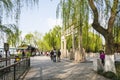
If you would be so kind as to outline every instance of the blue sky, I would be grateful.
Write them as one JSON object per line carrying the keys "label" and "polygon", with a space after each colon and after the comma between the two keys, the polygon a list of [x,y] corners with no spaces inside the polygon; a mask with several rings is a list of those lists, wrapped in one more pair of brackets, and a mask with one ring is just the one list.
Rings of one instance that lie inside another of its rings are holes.
{"label": "blue sky", "polygon": [[43,34],[47,32],[55,26],[55,24],[61,24],[61,21],[59,20],[58,19],[56,23],[56,9],[57,5],[59,2],[59,0],[51,0],[53,1],[49,0],[40,0],[39,3],[39,8],[35,7],[31,8],[33,9],[28,9],[25,7],[22,8],[20,20],[19,27],[23,34],[21,35],[25,35],[26,33],[33,32],[37,31],[38,32]]}

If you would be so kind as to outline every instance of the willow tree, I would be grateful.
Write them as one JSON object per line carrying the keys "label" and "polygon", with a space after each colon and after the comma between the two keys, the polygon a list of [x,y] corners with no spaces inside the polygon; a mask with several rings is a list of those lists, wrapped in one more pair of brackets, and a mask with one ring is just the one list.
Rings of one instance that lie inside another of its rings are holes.
{"label": "willow tree", "polygon": [[9,35],[6,37],[12,36],[13,35],[13,31],[9,28],[11,27],[7,27],[6,25],[0,25],[0,31],[5,33]]}
{"label": "willow tree", "polygon": [[[115,67],[114,61],[115,63],[114,56],[114,50],[113,46],[114,42],[113,32],[113,28],[114,24],[118,9],[119,0],[102,0],[97,2],[96,0],[96,2],[93,0],[87,0],[89,1],[89,5],[93,12],[93,15],[94,17],[92,25],[94,29],[102,35],[103,35],[103,36],[105,39],[105,48],[106,46],[105,51],[106,56],[105,59],[105,71],[109,71],[116,72]],[[102,25],[100,20],[99,19],[99,15],[101,15],[97,12],[99,11],[98,7],[102,7],[102,9],[103,9],[105,13],[101,13],[107,16],[107,19],[104,21],[107,21],[107,27],[106,27]],[[102,6],[100,4],[101,2]]]}
{"label": "willow tree", "polygon": [[[114,34],[114,36],[115,40],[114,38],[116,44],[117,42],[119,45],[120,41],[120,21],[119,23],[120,19],[120,13],[118,13],[116,17],[114,28],[114,32],[113,30]],[[119,7],[120,9],[120,6]]]}
{"label": "willow tree", "polygon": [[[3,14],[3,9],[5,13],[6,11],[6,14],[11,10],[12,6],[12,4],[10,0],[1,0],[0,3],[0,31],[2,34],[1,33],[2,37],[4,33],[10,34],[11,32],[12,34],[12,30],[9,30],[11,29],[6,26],[2,24]],[[4,40],[4,36],[3,38],[0,38]]]}
{"label": "willow tree", "polygon": [[[79,52],[81,53],[78,53],[82,55],[81,56],[78,60],[78,61],[81,60],[85,60],[85,54],[83,50],[82,40],[83,36],[82,37],[83,33],[82,30],[83,32],[83,26],[85,26],[86,24],[86,28],[88,26],[87,23],[88,25],[88,20],[89,16],[88,18],[89,14],[89,9],[88,8],[87,1],[85,0],[76,0],[75,4],[76,2],[76,6],[77,10],[76,8],[77,14],[76,16],[77,18],[78,34],[79,36],[78,40],[79,44],[78,42],[79,48]],[[83,59],[80,59],[81,58]],[[84,24],[85,24],[85,25],[84,25]]]}
{"label": "willow tree", "polygon": [[[82,45],[82,28],[84,24],[83,23],[88,20],[88,6],[86,0],[62,0],[60,1],[61,9],[61,13],[62,15],[64,32],[68,29],[72,28],[71,32],[72,34],[72,42],[73,52],[75,47],[74,44],[75,46],[74,36],[77,29],[77,32],[79,36],[78,43],[79,41],[78,45],[79,44],[78,48],[79,50],[78,56],[83,56],[81,57],[77,57],[77,61],[79,62],[79,61],[84,59],[84,57],[82,49],[83,48]],[[75,53],[74,51],[73,53]]]}
{"label": "willow tree", "polygon": [[21,33],[19,30],[19,29],[16,25],[10,24],[8,25],[6,25],[8,29],[10,29],[11,32],[6,32],[8,33],[4,32],[7,34],[7,41],[9,44],[10,45],[13,47],[17,47],[17,42],[18,44],[19,37]]}
{"label": "willow tree", "polygon": [[2,24],[2,20],[4,15],[3,15],[5,11],[5,13],[7,16],[8,14],[11,10],[13,6],[12,2],[10,1],[12,0],[1,0],[0,3],[0,24]]}
{"label": "willow tree", "polygon": [[[0,31],[2,31],[2,33],[6,34],[8,39],[7,38],[8,42],[9,42],[15,45],[17,44],[18,41],[19,43],[20,38],[19,40],[20,33],[18,25],[19,25],[19,20],[22,6],[33,7],[33,5],[38,4],[38,1],[40,0],[1,0],[0,3],[0,24],[1,28],[0,26]],[[8,20],[9,23],[10,21],[9,17],[10,18],[13,20],[15,20],[15,24],[8,24],[6,25],[5,23],[4,25],[2,21],[4,16],[5,18],[6,16],[5,20]],[[12,33],[14,34],[9,34]],[[12,31],[14,32],[11,32]]]}
{"label": "willow tree", "polygon": [[[20,34],[21,34],[21,31],[19,30],[19,19],[20,19],[20,14],[21,14],[21,8],[24,7],[24,6],[28,8],[32,8],[33,6],[38,5],[39,2],[39,0],[30,0],[28,1],[28,0],[13,0],[13,1],[11,1],[13,5],[12,12],[11,13],[12,13],[12,16],[15,22],[15,24],[17,28],[14,27],[14,28],[16,31],[14,33],[15,33],[14,38],[17,43],[16,43],[16,45],[19,45],[20,44]],[[18,28],[18,29],[17,28]]]}

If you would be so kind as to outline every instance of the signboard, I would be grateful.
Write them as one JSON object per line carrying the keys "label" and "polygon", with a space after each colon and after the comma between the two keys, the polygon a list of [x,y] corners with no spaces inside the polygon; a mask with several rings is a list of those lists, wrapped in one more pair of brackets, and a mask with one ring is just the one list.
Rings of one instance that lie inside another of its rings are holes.
{"label": "signboard", "polygon": [[9,50],[9,44],[8,43],[4,43],[4,50],[7,51]]}

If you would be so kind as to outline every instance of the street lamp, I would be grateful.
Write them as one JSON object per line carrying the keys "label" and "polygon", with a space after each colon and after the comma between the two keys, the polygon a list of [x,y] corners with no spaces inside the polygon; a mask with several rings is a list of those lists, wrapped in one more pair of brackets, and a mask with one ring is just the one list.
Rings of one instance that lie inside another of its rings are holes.
{"label": "street lamp", "polygon": [[8,55],[7,57],[7,52],[9,49],[9,44],[8,43],[4,43],[4,49],[6,57],[6,67],[7,65],[7,59]]}

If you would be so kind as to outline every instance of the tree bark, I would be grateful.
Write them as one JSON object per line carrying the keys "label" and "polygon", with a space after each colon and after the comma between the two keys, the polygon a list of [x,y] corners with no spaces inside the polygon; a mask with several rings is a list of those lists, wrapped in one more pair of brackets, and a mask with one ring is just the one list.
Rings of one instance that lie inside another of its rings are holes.
{"label": "tree bark", "polygon": [[107,73],[107,71],[111,71],[115,73],[116,73],[115,64],[114,53],[114,49],[113,45],[114,41],[113,43],[114,39],[112,35],[112,33],[108,33],[110,34],[106,34],[105,39],[106,44],[105,45],[106,49],[105,50],[106,55],[105,58],[105,67],[104,68],[106,69],[104,69]]}
{"label": "tree bark", "polygon": [[79,28],[78,29],[79,36],[78,39],[78,47],[79,51],[78,49],[76,53],[78,54],[77,57],[77,62],[84,61],[85,59],[85,55],[83,51],[82,40],[82,23],[79,24],[81,24]]}

